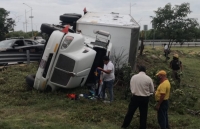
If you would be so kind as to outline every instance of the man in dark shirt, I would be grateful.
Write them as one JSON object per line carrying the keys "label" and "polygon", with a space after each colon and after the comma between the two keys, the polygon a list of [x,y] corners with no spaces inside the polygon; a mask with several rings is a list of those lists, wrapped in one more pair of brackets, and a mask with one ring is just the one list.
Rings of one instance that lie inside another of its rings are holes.
{"label": "man in dark shirt", "polygon": [[178,54],[174,54],[173,57],[173,59],[170,63],[170,67],[172,70],[172,78],[176,79],[176,81],[177,79],[180,84],[180,74],[182,74],[182,63],[179,59],[179,58]]}

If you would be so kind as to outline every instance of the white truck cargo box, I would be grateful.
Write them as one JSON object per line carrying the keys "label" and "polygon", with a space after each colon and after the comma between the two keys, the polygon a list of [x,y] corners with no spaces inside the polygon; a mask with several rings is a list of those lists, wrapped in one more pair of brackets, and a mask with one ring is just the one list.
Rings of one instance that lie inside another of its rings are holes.
{"label": "white truck cargo box", "polygon": [[117,56],[123,52],[123,55],[127,55],[126,58],[127,60],[131,65],[133,67],[135,63],[138,45],[139,34],[140,28],[139,24],[129,15],[120,14],[116,13],[105,13],[91,12],[87,12],[83,17],[78,20],[76,25],[77,29],[77,30],[81,30],[82,34],[88,36],[95,37],[95,35],[92,31],[99,30],[104,30],[110,33],[111,37],[111,41],[113,46],[112,49],[111,58],[114,53]]}

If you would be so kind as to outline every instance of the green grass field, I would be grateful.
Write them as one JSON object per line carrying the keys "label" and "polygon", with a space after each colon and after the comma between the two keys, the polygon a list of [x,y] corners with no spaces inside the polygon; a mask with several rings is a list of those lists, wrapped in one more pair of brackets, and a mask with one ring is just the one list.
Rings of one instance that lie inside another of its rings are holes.
{"label": "green grass field", "polygon": [[[114,86],[115,101],[111,104],[106,104],[99,100],[92,100],[81,98],[78,100],[71,100],[65,96],[69,93],[81,94],[89,92],[87,88],[81,87],[75,89],[65,90],[64,89],[49,93],[37,91],[28,87],[25,81],[26,75],[36,73],[38,64],[33,63],[26,66],[10,66],[5,70],[0,72],[0,129],[116,129],[120,128],[127,110],[129,99],[124,100],[125,86],[119,85]],[[200,71],[199,67],[200,61],[200,47],[193,48],[191,47],[173,47],[170,56],[172,58],[173,53],[178,53],[182,62],[184,67],[181,85],[180,89],[182,89],[187,93],[191,93],[199,98],[200,86]],[[138,57],[137,64],[145,64],[147,67],[147,73],[151,75],[152,71],[163,69],[169,71],[169,62],[164,61],[163,51],[161,47],[157,47],[154,49],[145,46],[144,55]],[[182,114],[174,110],[170,109],[169,114],[169,121],[172,129],[200,129],[200,121],[199,123],[200,114],[192,115],[191,112],[186,111]],[[156,113],[150,104],[149,109],[147,125],[148,123],[148,129],[159,129],[156,117]],[[139,114],[138,110],[135,114],[129,129],[138,129],[139,123]],[[193,111],[199,111],[200,103],[199,99],[194,105],[189,108]],[[181,97],[187,97],[186,95]],[[179,106],[178,102],[176,106]]]}

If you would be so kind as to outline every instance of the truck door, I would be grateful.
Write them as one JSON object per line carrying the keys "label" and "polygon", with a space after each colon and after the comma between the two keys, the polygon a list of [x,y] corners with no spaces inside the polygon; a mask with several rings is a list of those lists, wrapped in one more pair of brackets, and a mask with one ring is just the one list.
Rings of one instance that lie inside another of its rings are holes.
{"label": "truck door", "polygon": [[99,67],[103,68],[104,64],[103,63],[103,57],[106,56],[107,50],[103,48],[97,47],[92,48],[96,51],[96,55],[94,61],[89,75],[86,82],[86,83],[90,84],[88,83],[96,84],[96,77],[94,73],[95,72],[97,67]]}

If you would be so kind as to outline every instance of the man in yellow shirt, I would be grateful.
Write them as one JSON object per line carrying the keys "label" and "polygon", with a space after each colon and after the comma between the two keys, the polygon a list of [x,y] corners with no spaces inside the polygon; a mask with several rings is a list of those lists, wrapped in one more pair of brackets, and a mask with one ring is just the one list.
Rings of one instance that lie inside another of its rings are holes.
{"label": "man in yellow shirt", "polygon": [[168,110],[169,106],[168,101],[170,94],[170,90],[171,86],[169,81],[166,76],[167,75],[165,71],[163,70],[159,71],[156,75],[160,80],[160,84],[157,89],[155,93],[155,99],[157,102],[155,109],[157,110],[157,114],[158,122],[160,126],[161,129],[169,129],[168,118]]}

